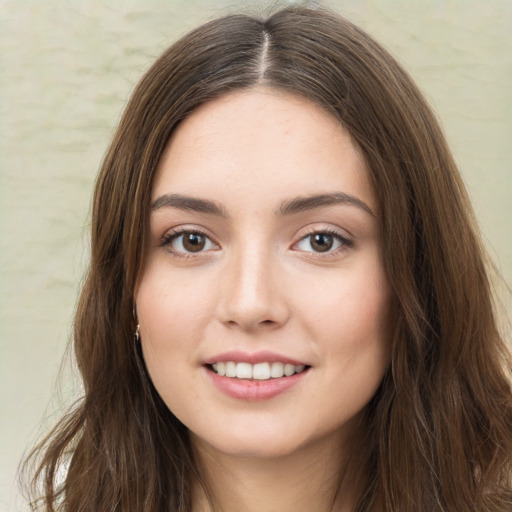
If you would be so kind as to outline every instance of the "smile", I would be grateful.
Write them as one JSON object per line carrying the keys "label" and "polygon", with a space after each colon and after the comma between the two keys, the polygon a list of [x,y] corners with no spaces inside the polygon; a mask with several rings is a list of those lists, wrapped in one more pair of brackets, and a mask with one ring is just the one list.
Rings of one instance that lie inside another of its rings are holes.
{"label": "smile", "polygon": [[276,379],[284,377],[288,377],[302,372],[308,367],[303,364],[296,365],[279,362],[262,362],[254,364],[243,362],[228,361],[224,362],[217,362],[210,365],[211,370],[220,376],[239,379],[265,380]]}

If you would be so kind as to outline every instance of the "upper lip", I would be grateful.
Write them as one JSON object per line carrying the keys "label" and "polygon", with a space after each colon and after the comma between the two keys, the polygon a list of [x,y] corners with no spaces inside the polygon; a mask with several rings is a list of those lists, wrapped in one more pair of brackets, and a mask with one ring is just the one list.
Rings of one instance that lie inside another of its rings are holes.
{"label": "upper lip", "polygon": [[271,363],[274,362],[280,362],[286,364],[291,364],[296,366],[301,365],[307,365],[306,362],[291,358],[282,354],[270,351],[247,352],[236,350],[232,350],[221,353],[207,359],[207,360],[203,363],[209,365],[220,362],[244,362],[252,364],[267,362]]}

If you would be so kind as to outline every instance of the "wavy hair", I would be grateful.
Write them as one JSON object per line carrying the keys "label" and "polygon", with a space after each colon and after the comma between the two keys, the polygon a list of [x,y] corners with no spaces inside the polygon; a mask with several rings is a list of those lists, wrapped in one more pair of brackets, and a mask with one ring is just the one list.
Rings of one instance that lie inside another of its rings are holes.
{"label": "wavy hair", "polygon": [[[84,387],[84,396],[32,454],[38,459],[34,482],[43,485],[33,510],[77,512],[136,512],[190,512],[192,482],[202,478],[193,458],[186,427],[169,411],[153,387],[134,337],[133,297],[147,242],[152,179],[161,156],[177,125],[200,105],[232,91],[262,86],[301,94],[323,107],[342,123],[364,156],[380,200],[384,262],[392,289],[392,360],[378,392],[365,409],[365,444],[358,455],[360,490],[355,512],[504,512],[512,510],[512,401],[509,352],[497,328],[485,257],[466,192],[438,123],[413,81],[392,56],[363,31],[331,11],[304,6],[283,8],[265,19],[235,14],[199,26],[168,49],[144,75],[131,97],[102,164],[94,194],[92,220],[92,250],[89,270],[79,299],[74,326],[74,348]],[[58,483],[59,468],[66,466],[66,477]]]}

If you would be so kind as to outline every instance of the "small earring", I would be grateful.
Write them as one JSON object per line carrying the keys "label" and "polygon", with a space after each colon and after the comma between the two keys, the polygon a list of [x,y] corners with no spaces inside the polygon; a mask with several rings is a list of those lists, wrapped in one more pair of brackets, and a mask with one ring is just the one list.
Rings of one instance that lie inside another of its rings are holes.
{"label": "small earring", "polygon": [[140,324],[137,324],[135,332],[134,333],[135,339],[138,343],[140,340]]}

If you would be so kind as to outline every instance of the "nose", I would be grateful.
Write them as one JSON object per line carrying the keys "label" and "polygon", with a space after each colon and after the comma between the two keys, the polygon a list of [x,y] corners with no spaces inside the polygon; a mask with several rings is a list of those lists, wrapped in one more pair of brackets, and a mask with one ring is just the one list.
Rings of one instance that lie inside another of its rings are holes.
{"label": "nose", "polygon": [[227,326],[247,331],[274,329],[284,325],[288,320],[290,311],[285,288],[283,286],[277,257],[269,251],[253,246],[241,250],[233,256],[227,264],[219,289],[221,293],[221,298],[219,302],[219,312],[220,320]]}

